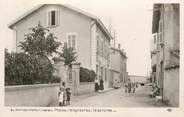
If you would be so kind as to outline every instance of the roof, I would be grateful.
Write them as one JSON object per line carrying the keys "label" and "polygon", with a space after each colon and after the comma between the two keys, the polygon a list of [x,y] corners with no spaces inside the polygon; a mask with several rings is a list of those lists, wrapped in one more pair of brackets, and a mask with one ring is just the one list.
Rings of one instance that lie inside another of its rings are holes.
{"label": "roof", "polygon": [[126,53],[121,50],[117,48],[111,47],[111,49],[112,49],[119,52],[127,59]]}
{"label": "roof", "polygon": [[161,13],[161,4],[154,4],[153,7],[153,12],[152,25],[152,33],[154,33],[158,32],[159,24],[160,17]]}
{"label": "roof", "polygon": [[[81,14],[92,19],[96,21],[96,22],[102,29],[111,40],[112,38],[112,36],[111,35],[105,26],[99,18],[91,14],[86,12],[74,7],[67,4],[56,4],[61,6],[67,8],[71,10]],[[13,29],[14,24],[15,25],[22,20],[31,14],[38,10],[44,6],[48,5],[52,5],[50,4],[40,4],[35,7],[31,9],[19,17],[14,20],[10,23],[8,25],[9,28]]]}

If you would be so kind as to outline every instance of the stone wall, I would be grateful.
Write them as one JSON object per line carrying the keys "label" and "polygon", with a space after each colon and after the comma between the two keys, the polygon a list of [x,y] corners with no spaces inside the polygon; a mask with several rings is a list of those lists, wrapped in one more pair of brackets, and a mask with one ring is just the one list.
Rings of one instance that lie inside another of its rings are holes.
{"label": "stone wall", "polygon": [[78,95],[87,94],[95,92],[95,86],[94,82],[80,82],[80,85],[78,87],[78,92],[75,94]]}
{"label": "stone wall", "polygon": [[6,86],[5,89],[5,106],[25,106],[30,107],[28,106],[40,107],[44,106],[43,107],[51,105],[52,103],[57,101],[58,97],[59,85],[58,83],[56,84],[43,84],[31,85],[13,86]]}
{"label": "stone wall", "polygon": [[[58,97],[59,88],[60,84],[58,83],[54,84],[43,84],[31,85],[13,86],[6,86],[5,89],[5,106],[16,106],[14,107],[20,106],[33,107],[44,107],[52,105],[54,105],[56,101],[57,103]],[[73,95],[74,93],[74,97],[76,95],[80,95],[92,93],[94,92],[95,86],[94,82],[85,82],[80,84],[75,90],[72,89],[72,85],[70,82],[68,85],[72,90],[72,98],[74,98]]]}
{"label": "stone wall", "polygon": [[177,107],[179,106],[179,68],[174,68],[176,69],[170,69],[165,71],[165,76],[163,90],[164,88],[163,95],[164,93],[163,97],[164,101],[168,104],[172,106]]}

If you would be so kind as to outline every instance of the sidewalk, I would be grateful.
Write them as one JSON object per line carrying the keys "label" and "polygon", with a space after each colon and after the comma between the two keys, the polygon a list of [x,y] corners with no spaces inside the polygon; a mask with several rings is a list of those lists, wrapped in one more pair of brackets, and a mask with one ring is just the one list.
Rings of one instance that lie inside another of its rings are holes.
{"label": "sidewalk", "polygon": [[[81,99],[86,99],[86,98],[98,95],[102,94],[109,91],[113,90],[115,88],[110,88],[106,89],[101,92],[100,91],[98,92],[94,92],[86,94],[79,95],[75,95],[71,97],[71,103],[70,101],[71,105],[73,102],[77,102],[83,100]],[[49,106],[51,107],[57,107],[58,106],[58,102],[54,102],[54,103]],[[69,104],[69,106],[70,106],[70,105]]]}

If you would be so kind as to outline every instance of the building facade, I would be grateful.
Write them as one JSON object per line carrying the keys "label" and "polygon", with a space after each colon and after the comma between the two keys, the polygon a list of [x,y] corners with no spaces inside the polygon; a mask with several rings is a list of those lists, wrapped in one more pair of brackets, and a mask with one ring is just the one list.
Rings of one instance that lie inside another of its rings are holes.
{"label": "building facade", "polygon": [[156,48],[151,50],[152,64],[152,81],[158,85],[159,85],[161,90],[161,94],[163,101],[172,106],[177,107],[179,106],[179,72],[180,48],[179,44],[180,44],[179,38],[180,32],[179,28],[180,26],[179,14],[180,9],[179,4],[154,4],[153,19],[152,34],[156,35],[153,41],[152,40],[152,45],[156,45]]}
{"label": "building facade", "polygon": [[16,19],[11,23],[9,24],[9,28],[13,29],[15,36],[16,51],[19,52],[21,51],[19,47],[18,48],[19,42],[20,42],[24,40],[24,35],[30,32],[29,28],[34,27],[39,24],[38,23],[38,22],[43,26],[49,29],[51,33],[53,33],[59,40],[62,44],[62,46],[67,43],[68,47],[70,47],[74,48],[74,49],[77,53],[78,59],[77,57],[77,62],[80,62],[82,67],[84,67],[95,71],[98,79],[103,79],[105,82],[107,78],[107,72],[109,68],[109,55],[110,39],[112,38],[110,34],[99,18],[90,14],[73,7],[69,5],[53,4],[41,4],[30,10],[24,14],[20,17]]}
{"label": "building facade", "polygon": [[123,50],[122,48],[121,50],[120,44],[118,48],[111,47],[110,54],[110,78],[114,78],[109,83],[111,87],[117,82],[120,82],[120,84],[124,83],[128,77],[127,74],[127,58],[126,54]]}

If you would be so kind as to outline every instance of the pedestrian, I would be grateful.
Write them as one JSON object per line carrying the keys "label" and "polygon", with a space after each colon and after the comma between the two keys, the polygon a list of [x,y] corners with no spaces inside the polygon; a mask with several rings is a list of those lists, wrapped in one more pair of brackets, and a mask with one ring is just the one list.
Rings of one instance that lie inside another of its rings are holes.
{"label": "pedestrian", "polygon": [[62,103],[64,107],[65,105],[66,97],[66,93],[65,82],[62,82],[62,83],[60,87],[60,91],[62,92],[63,96],[63,103]]}
{"label": "pedestrian", "polygon": [[100,83],[100,90],[103,91],[104,90],[104,86],[103,82],[104,82],[101,78]]}
{"label": "pedestrian", "polygon": [[128,91],[128,88],[127,81],[124,86],[125,86],[125,93],[129,92]]}
{"label": "pedestrian", "polygon": [[96,77],[95,79],[95,91],[96,93],[99,89],[98,79]]}
{"label": "pedestrian", "polygon": [[138,88],[138,82],[136,82],[136,88]]}
{"label": "pedestrian", "polygon": [[63,92],[61,88],[60,87],[60,91],[58,93],[58,98],[59,106],[63,106]]}
{"label": "pedestrian", "polygon": [[71,96],[70,88],[67,88],[66,91],[66,105],[70,105],[70,98],[71,100],[70,96]]}
{"label": "pedestrian", "polygon": [[136,84],[133,82],[132,85],[132,92],[135,93]]}
{"label": "pedestrian", "polygon": [[127,86],[128,90],[128,93],[132,92],[131,91],[131,83],[129,78],[128,80]]}

